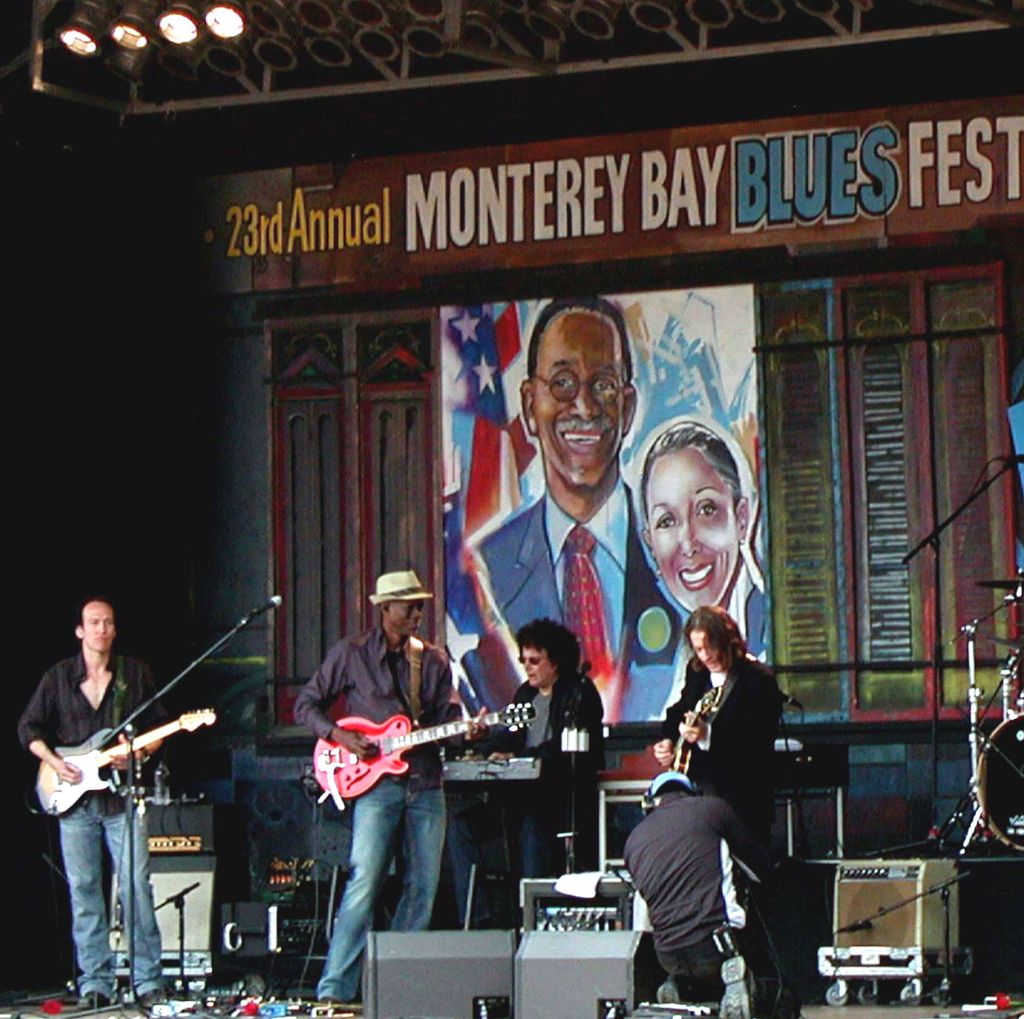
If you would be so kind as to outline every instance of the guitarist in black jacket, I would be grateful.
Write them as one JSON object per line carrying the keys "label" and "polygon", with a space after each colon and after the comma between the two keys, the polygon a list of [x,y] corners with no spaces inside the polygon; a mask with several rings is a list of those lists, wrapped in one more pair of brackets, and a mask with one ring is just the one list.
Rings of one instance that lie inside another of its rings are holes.
{"label": "guitarist in black jacket", "polygon": [[[124,801],[112,791],[90,791],[60,817],[61,846],[71,899],[73,933],[78,967],[80,1005],[97,1007],[109,1004],[114,998],[116,980],[103,887],[103,844],[108,847],[117,875],[125,917],[129,916],[127,870],[131,870],[135,883],[134,924],[134,958],[135,990],[139,1004],[146,1009],[163,999],[160,934],[155,916],[149,874],[148,842],[144,819],[140,816],[134,832],[135,859],[129,868]],[[113,606],[106,599],[94,598],[83,603],[75,633],[82,646],[79,654],[58,663],[45,673],[18,723],[21,744],[65,781],[74,784],[82,780],[82,772],[54,748],[77,747],[102,730],[115,727],[155,691],[152,677],[146,664],[111,653],[116,630]],[[144,720],[150,724],[163,720],[158,708]],[[125,767],[123,757],[112,766]]]}
{"label": "guitarist in black jacket", "polygon": [[[772,673],[748,653],[736,622],[719,606],[701,606],[688,618],[684,631],[694,654],[688,664],[681,698],[667,710],[660,740],[652,749],[662,767],[675,767],[677,753],[683,762],[681,768],[706,793],[727,800],[763,847],[768,845],[773,810],[772,785],[772,756],[783,699]],[[716,705],[707,710],[703,697],[715,686],[721,686]],[[703,701],[707,713],[698,710]]]}

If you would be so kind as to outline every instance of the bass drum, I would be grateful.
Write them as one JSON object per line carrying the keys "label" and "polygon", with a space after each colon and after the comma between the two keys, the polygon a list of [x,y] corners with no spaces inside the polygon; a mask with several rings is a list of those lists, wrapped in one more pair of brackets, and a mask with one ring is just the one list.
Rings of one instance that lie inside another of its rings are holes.
{"label": "bass drum", "polygon": [[993,732],[980,764],[979,773],[979,798],[989,826],[995,836],[1016,850],[1024,852],[1024,716],[1004,720]]}

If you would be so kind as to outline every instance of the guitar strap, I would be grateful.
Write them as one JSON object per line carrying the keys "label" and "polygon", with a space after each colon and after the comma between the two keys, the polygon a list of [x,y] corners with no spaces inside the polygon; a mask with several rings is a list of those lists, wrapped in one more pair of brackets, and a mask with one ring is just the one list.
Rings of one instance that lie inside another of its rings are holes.
{"label": "guitar strap", "polygon": [[422,676],[422,658],[425,644],[415,636],[410,636],[407,645],[407,653],[410,666],[410,677],[409,706],[412,722],[418,722],[421,708],[420,695]]}
{"label": "guitar strap", "polygon": [[708,722],[713,722],[718,713],[720,712],[736,683],[736,676],[734,672],[730,671],[723,684],[716,705],[713,710],[708,713],[707,718]]}
{"label": "guitar strap", "polygon": [[125,714],[125,706],[128,689],[124,656],[116,655],[115,662],[114,687],[112,713],[112,727],[117,727],[123,719]]}

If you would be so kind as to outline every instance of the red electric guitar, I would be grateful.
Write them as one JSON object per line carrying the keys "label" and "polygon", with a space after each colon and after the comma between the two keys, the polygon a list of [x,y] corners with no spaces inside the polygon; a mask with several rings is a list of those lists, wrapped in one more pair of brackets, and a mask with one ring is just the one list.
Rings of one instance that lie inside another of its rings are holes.
{"label": "red electric guitar", "polygon": [[340,809],[344,809],[344,800],[355,798],[368,791],[386,774],[400,775],[408,770],[409,765],[401,756],[409,749],[463,734],[476,724],[489,725],[499,724],[510,729],[520,728],[535,716],[533,705],[514,703],[502,710],[471,719],[462,719],[423,729],[413,729],[410,720],[401,714],[393,716],[383,723],[374,723],[361,717],[346,717],[336,721],[336,727],[359,732],[378,743],[380,752],[377,756],[364,760],[340,745],[325,739],[318,740],[314,752],[313,764],[317,781]]}

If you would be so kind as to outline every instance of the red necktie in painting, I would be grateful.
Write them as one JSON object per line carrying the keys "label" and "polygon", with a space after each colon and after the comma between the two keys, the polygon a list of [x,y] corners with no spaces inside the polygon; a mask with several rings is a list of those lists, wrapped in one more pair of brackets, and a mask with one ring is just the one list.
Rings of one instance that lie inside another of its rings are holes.
{"label": "red necktie in painting", "polygon": [[[567,556],[565,564],[563,606],[566,627],[575,633],[580,642],[582,659],[591,663],[591,676],[600,690],[604,691],[613,681],[613,665],[604,607],[602,587],[593,558],[593,553],[597,543],[593,534],[582,525],[578,523],[568,534],[565,545]],[[610,720],[606,709],[606,721]]]}

